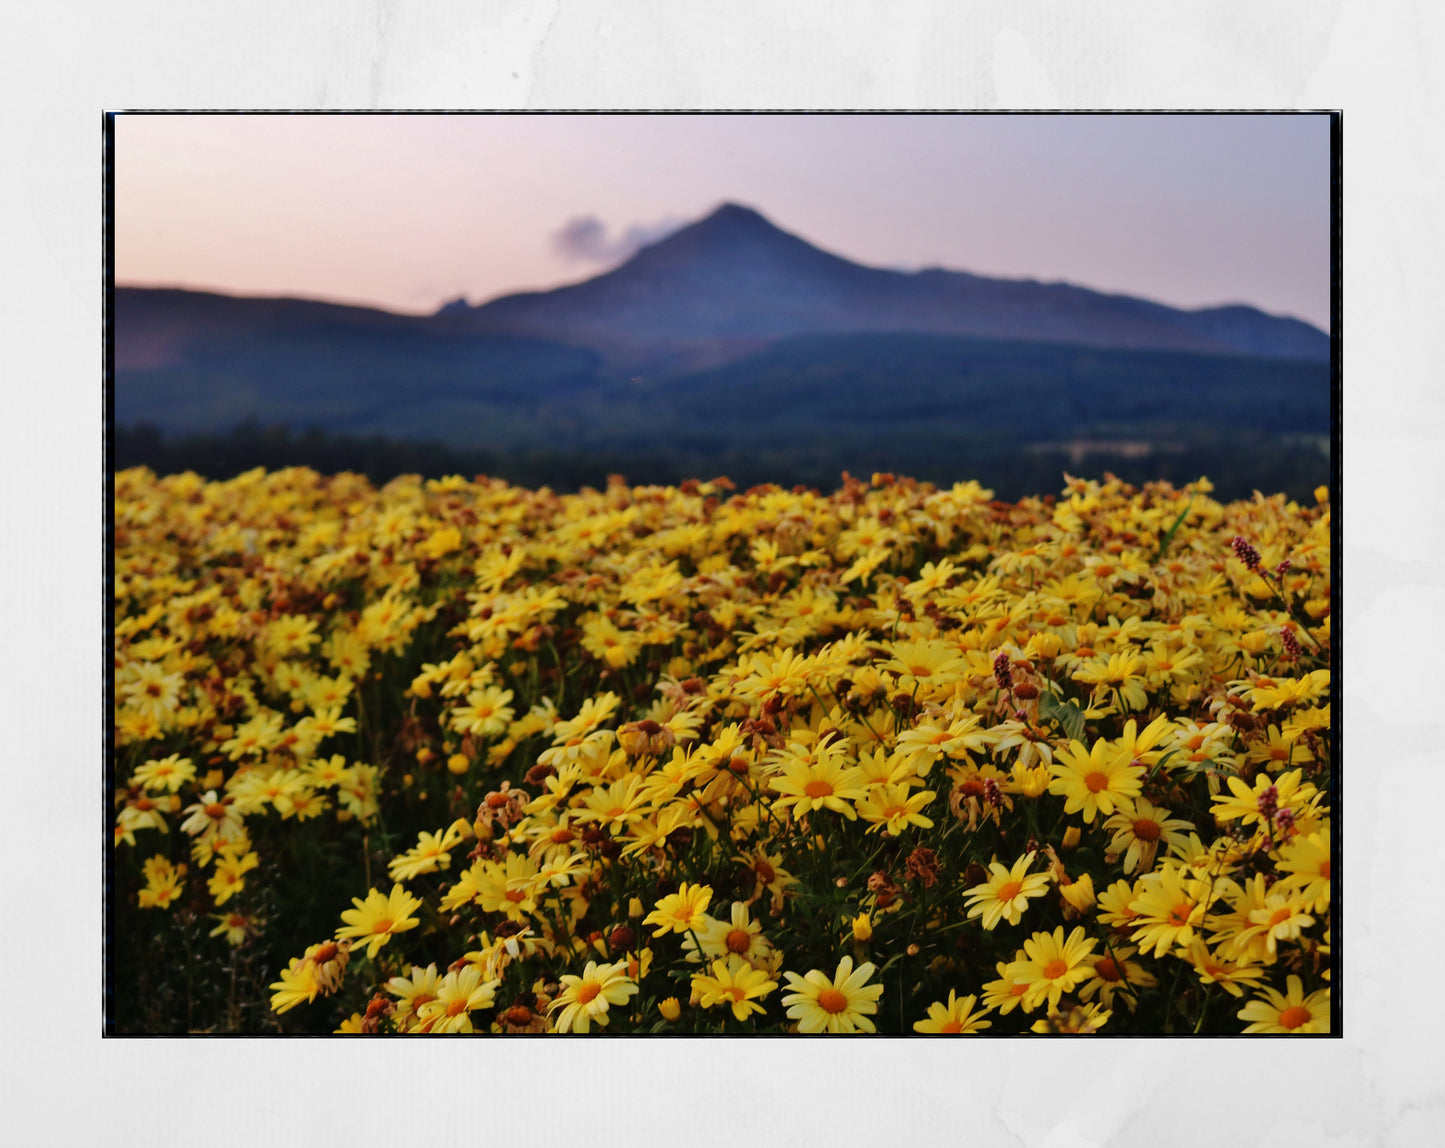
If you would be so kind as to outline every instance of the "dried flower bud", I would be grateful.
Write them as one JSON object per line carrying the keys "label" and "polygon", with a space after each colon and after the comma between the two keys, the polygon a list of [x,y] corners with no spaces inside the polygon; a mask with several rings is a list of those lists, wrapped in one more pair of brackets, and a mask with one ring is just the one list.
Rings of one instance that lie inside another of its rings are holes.
{"label": "dried flower bud", "polygon": [[908,878],[919,882],[930,889],[938,880],[939,866],[936,854],[930,849],[921,846],[914,849],[907,858],[905,864],[905,873]]}
{"label": "dried flower bud", "polygon": [[1006,652],[1000,652],[995,658],[993,664],[994,676],[1000,688],[1005,691],[1011,690],[1013,685],[1011,664],[1009,656]]}
{"label": "dried flower bud", "polygon": [[1287,656],[1293,660],[1298,660],[1302,655],[1302,651],[1297,639],[1291,630],[1285,628],[1281,634],[1282,645]]}
{"label": "dried flower bud", "polygon": [[498,1018],[505,1026],[520,1027],[529,1025],[534,1017],[531,1009],[524,1005],[519,1004],[511,1006]]}
{"label": "dried flower bud", "polygon": [[626,924],[619,924],[612,929],[608,938],[608,947],[614,953],[630,951],[635,945],[637,938],[634,930]]}
{"label": "dried flower bud", "polygon": [[394,1011],[395,1002],[383,993],[376,993],[367,1004],[364,1016],[368,1019],[374,1019],[385,1015],[389,1015]]}

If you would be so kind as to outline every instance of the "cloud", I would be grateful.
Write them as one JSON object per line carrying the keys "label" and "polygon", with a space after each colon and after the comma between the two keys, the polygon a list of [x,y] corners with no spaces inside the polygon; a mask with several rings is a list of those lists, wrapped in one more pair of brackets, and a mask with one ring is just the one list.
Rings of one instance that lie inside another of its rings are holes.
{"label": "cloud", "polygon": [[611,264],[624,261],[645,245],[655,242],[678,230],[686,221],[670,217],[652,224],[633,224],[620,234],[610,236],[607,227],[596,215],[575,216],[551,236],[554,251],[565,261],[574,263]]}

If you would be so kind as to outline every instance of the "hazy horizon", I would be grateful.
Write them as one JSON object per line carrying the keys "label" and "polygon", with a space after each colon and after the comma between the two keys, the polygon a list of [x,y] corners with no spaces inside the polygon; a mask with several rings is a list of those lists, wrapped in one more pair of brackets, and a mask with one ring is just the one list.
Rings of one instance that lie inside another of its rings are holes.
{"label": "hazy horizon", "polygon": [[126,115],[115,117],[115,285],[173,287],[254,296],[291,296],[425,315],[459,295],[474,303],[522,291],[547,290],[603,274],[645,243],[703,217],[723,202],[740,202],[817,246],[862,264],[908,270],[935,265],[989,276],[1059,281],[1192,309],[1240,302],[1329,329],[1329,119],[1323,115],[275,115]]}

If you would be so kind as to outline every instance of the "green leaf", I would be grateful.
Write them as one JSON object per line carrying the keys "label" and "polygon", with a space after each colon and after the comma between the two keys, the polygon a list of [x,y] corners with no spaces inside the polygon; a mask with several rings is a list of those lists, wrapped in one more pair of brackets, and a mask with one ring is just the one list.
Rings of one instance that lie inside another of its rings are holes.
{"label": "green leaf", "polygon": [[1191,491],[1189,499],[1179,515],[1160,541],[1155,561],[1160,561],[1168,549],[1176,533],[1188,514],[1195,498],[1195,492]]}
{"label": "green leaf", "polygon": [[1084,732],[1084,714],[1077,705],[1068,701],[1061,701],[1052,694],[1046,692],[1040,695],[1039,709],[1042,716],[1057,723],[1071,740],[1082,741]]}

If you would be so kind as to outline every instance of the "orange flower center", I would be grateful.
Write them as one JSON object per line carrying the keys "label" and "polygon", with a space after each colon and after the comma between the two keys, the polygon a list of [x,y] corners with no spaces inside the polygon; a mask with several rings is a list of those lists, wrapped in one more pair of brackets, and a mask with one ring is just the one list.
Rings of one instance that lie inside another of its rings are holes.
{"label": "orange flower center", "polygon": [[576,998],[579,1003],[584,1004],[590,1003],[600,992],[600,986],[593,982],[587,982],[578,987]]}
{"label": "orange flower center", "polygon": [[1026,982],[1018,982],[1011,984],[1009,990],[1010,995],[1016,997],[1021,997],[1027,991],[1028,985]]}
{"label": "orange flower center", "polygon": [[503,897],[508,901],[514,903],[518,903],[525,899],[525,890],[516,889],[506,890]]}
{"label": "orange flower center", "polygon": [[374,934],[388,934],[392,928],[394,923],[390,918],[382,918],[375,922],[372,930]]}
{"label": "orange flower center", "polygon": [[1301,1026],[1310,1020],[1310,1013],[1308,1009],[1302,1006],[1291,1006],[1280,1013],[1278,1022],[1281,1027],[1292,1030]]}
{"label": "orange flower center", "polygon": [[1156,822],[1148,818],[1140,818],[1133,824],[1133,833],[1136,838],[1143,841],[1157,841],[1160,835],[1160,828]]}
{"label": "orange flower center", "polygon": [[816,779],[808,782],[804,789],[804,793],[807,797],[815,799],[832,795],[834,790],[831,784],[825,780]]}
{"label": "orange flower center", "polygon": [[1122,974],[1116,962],[1112,958],[1106,957],[1095,964],[1094,971],[1099,978],[1110,981],[1118,981],[1122,979]]}
{"label": "orange flower center", "polygon": [[766,884],[771,883],[775,878],[776,874],[774,869],[771,864],[764,860],[758,860],[754,866],[754,870],[759,880]]}
{"label": "orange flower center", "polygon": [[553,830],[550,836],[550,841],[555,844],[564,844],[569,843],[574,839],[574,835],[571,830],[563,827],[560,827]]}
{"label": "orange flower center", "polygon": [[917,678],[923,678],[931,676],[932,670],[928,666],[914,665],[909,667],[909,671],[911,675]]}
{"label": "orange flower center", "polygon": [[1331,880],[1331,862],[1327,859],[1320,864],[1318,871],[1319,876],[1326,880]]}
{"label": "orange flower center", "polygon": [[939,1033],[957,1034],[962,1032],[962,1023],[957,1020],[950,1020],[940,1024],[939,1029]]}
{"label": "orange flower center", "polygon": [[1017,896],[1021,889],[1021,883],[1017,881],[1008,881],[997,889],[996,896],[997,900],[1004,902],[1010,901]]}
{"label": "orange flower center", "polygon": [[1276,910],[1271,916],[1269,923],[1271,927],[1278,925],[1288,920],[1292,914],[1291,910],[1287,907]]}
{"label": "orange flower center", "polygon": [[217,802],[213,802],[205,805],[204,812],[207,817],[218,820],[224,818],[226,814],[226,809],[223,803]]}
{"label": "orange flower center", "polygon": [[736,954],[746,954],[750,947],[751,937],[747,929],[735,928],[728,933],[725,942],[727,950]]}
{"label": "orange flower center", "polygon": [[1046,980],[1053,980],[1062,976],[1069,970],[1066,962],[1060,958],[1056,958],[1045,965],[1042,971],[1043,978]]}
{"label": "orange flower center", "polygon": [[1167,920],[1171,926],[1179,927],[1187,924],[1194,907],[1191,903],[1185,902],[1175,906],[1170,910]]}
{"label": "orange flower center", "polygon": [[727,996],[736,1001],[740,1002],[746,999],[746,991],[741,987],[734,985],[723,989],[723,995]]}
{"label": "orange flower center", "polygon": [[848,1006],[847,998],[842,992],[833,987],[827,987],[820,991],[817,998],[818,1005],[827,1012],[835,1014],[845,1011]]}
{"label": "orange flower center", "polygon": [[457,999],[448,1005],[446,1011],[446,1015],[450,1017],[454,1017],[466,1010],[466,999]]}
{"label": "orange flower center", "polygon": [[1109,781],[1108,777],[1104,772],[1096,771],[1085,776],[1084,781],[1087,788],[1093,793],[1097,793],[1107,788]]}

